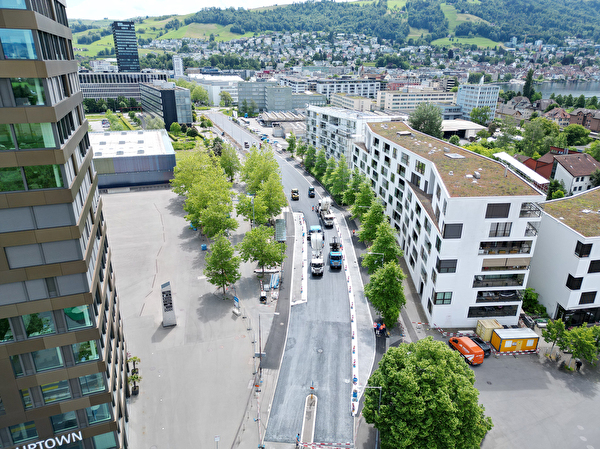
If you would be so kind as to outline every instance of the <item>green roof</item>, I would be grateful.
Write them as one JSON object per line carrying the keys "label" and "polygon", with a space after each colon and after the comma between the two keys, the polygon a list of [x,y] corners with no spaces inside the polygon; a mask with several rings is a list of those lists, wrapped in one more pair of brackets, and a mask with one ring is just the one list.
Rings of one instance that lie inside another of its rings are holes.
{"label": "green roof", "polygon": [[[523,196],[532,195],[539,196],[543,195],[524,180],[506,168],[503,164],[447,142],[413,130],[403,122],[368,123],[368,125],[373,132],[411,151],[421,157],[434,163],[451,197]],[[410,169],[414,171],[414,161],[410,161]],[[479,174],[480,178],[476,179],[475,171]]]}
{"label": "green roof", "polygon": [[541,205],[544,211],[582,235],[586,237],[596,237],[600,236],[600,187],[580,194],[546,202]]}

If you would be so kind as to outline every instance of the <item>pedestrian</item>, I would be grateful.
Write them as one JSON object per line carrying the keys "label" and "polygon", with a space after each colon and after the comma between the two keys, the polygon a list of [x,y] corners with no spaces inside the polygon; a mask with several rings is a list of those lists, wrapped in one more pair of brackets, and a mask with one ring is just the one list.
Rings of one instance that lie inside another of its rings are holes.
{"label": "pedestrian", "polygon": [[576,358],[576,371],[579,372],[582,365],[582,361],[578,358],[577,360]]}
{"label": "pedestrian", "polygon": [[296,449],[298,449],[300,446],[300,435],[298,432],[296,439]]}

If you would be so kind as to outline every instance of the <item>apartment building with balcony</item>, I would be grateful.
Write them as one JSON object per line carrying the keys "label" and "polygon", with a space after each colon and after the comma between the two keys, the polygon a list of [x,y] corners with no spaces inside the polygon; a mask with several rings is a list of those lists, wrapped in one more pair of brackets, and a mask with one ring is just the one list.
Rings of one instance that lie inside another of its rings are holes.
{"label": "apartment building with balcony", "polygon": [[600,254],[600,187],[560,199],[548,201],[541,204],[542,212],[537,248],[532,260],[528,287],[534,288],[539,295],[538,301],[545,306],[548,313],[554,319],[562,318],[565,323],[570,326],[600,321]]}
{"label": "apartment building with balcony", "polygon": [[456,103],[462,107],[463,115],[463,119],[470,120],[471,111],[475,108],[489,107],[490,111],[489,117],[489,121],[493,121],[495,116],[500,88],[499,86],[490,84],[483,84],[483,77],[482,80],[479,84],[463,84],[459,86],[456,99]]}
{"label": "apartment building with balcony", "polygon": [[332,94],[337,93],[345,93],[347,94],[370,98],[376,98],[381,88],[381,81],[345,76],[338,78],[321,78],[314,80],[314,89],[317,93],[325,95],[330,102]]}
{"label": "apartment building with balcony", "polygon": [[324,149],[327,158],[332,157],[339,159],[343,153],[349,162],[354,142],[364,142],[364,137],[366,130],[366,124],[372,122],[382,122],[406,119],[404,115],[389,115],[371,112],[361,112],[335,107],[324,107],[309,105],[307,109],[306,124],[306,141],[318,149]]}
{"label": "apartment building with balcony", "polygon": [[58,447],[84,449],[127,448],[127,355],[103,208],[97,189],[98,176],[94,169],[82,99],[64,0],[14,0],[0,3],[0,369],[0,448]]}
{"label": "apartment building with balcony", "polygon": [[378,91],[376,104],[380,110],[401,111],[414,111],[420,103],[452,104],[456,102],[456,93],[452,92],[447,92],[443,90],[418,86],[402,87],[398,90],[386,91]]}
{"label": "apartment building with balcony", "polygon": [[522,301],[522,292],[527,284],[530,263],[536,244],[541,212],[536,204],[546,199],[542,193],[500,163],[433,137],[414,131],[404,122],[367,123],[363,143],[354,143],[352,151],[352,165],[370,179],[377,196],[383,203],[391,223],[398,231],[398,239],[408,266],[408,274],[420,297],[422,305],[432,326],[456,328],[475,328],[478,319],[493,318],[506,325],[517,325]]}
{"label": "apartment building with balcony", "polygon": [[331,105],[337,107],[362,112],[370,112],[374,104],[373,100],[368,98],[340,93],[336,93],[331,95]]}

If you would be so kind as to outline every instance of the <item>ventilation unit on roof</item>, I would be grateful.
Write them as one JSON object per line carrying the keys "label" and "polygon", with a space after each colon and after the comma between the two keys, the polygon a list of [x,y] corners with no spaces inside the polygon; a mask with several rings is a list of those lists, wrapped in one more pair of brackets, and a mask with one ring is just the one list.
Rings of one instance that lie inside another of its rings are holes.
{"label": "ventilation unit on roof", "polygon": [[398,131],[395,133],[399,136],[412,136],[412,133],[409,131]]}
{"label": "ventilation unit on roof", "polygon": [[477,171],[474,171],[474,176],[476,179],[480,179],[481,178],[481,174]]}
{"label": "ventilation unit on roof", "polygon": [[445,157],[446,156],[452,159],[462,159],[466,157],[464,156],[459,154],[453,153],[445,153]]}
{"label": "ventilation unit on roof", "polygon": [[453,175],[453,171],[449,171],[449,175],[453,176],[451,175]]}
{"label": "ventilation unit on roof", "polygon": [[124,155],[124,151],[123,151],[120,150],[115,153],[118,155]]}
{"label": "ventilation unit on roof", "polygon": [[144,150],[143,149],[139,149],[138,151],[137,149],[137,154],[144,154]]}
{"label": "ventilation unit on roof", "polygon": [[451,150],[447,147],[443,147],[443,151],[446,153],[447,153]]}

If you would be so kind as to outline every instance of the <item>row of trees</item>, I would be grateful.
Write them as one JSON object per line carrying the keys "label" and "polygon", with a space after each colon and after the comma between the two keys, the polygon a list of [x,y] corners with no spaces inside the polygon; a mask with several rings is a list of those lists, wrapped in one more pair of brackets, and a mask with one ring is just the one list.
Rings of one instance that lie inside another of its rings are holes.
{"label": "row of trees", "polygon": [[553,343],[550,352],[551,355],[556,345],[561,350],[571,353],[572,358],[578,358],[586,361],[592,364],[596,363],[600,354],[600,326],[594,326],[588,327],[586,322],[581,326],[566,330],[565,323],[560,319],[552,321],[548,321],[546,329],[542,329],[542,336],[547,343]]}
{"label": "row of trees", "polygon": [[122,96],[118,96],[117,98],[100,99],[96,100],[92,98],[87,98],[83,100],[84,109],[86,113],[103,113],[109,110],[115,111],[120,110],[138,109],[140,106],[136,99],[132,98],[128,99]]}

